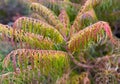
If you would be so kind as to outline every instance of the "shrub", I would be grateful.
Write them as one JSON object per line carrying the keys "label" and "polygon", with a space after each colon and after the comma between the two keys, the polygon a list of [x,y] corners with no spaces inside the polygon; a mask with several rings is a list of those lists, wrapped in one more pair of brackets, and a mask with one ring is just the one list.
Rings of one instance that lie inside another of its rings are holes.
{"label": "shrub", "polygon": [[[3,63],[3,68],[5,69],[12,65],[13,70],[3,74],[0,76],[1,78],[0,82],[6,84],[15,83],[19,84],[23,83],[30,84],[68,84],[85,84],[96,83],[100,84],[99,78],[104,77],[102,84],[106,84],[110,82],[114,83],[119,81],[119,76],[118,72],[119,66],[118,60],[119,62],[119,54],[115,55],[117,54],[112,55],[112,45],[115,45],[117,41],[115,39],[112,34],[111,29],[109,25],[109,23],[102,21],[98,21],[95,12],[93,8],[97,3],[90,0],[88,0],[78,13],[73,23],[74,24],[70,24],[70,20],[69,17],[64,9],[61,9],[59,16],[55,15],[55,13],[46,7],[41,4],[37,3],[30,3],[30,6],[31,10],[37,14],[37,17],[42,17],[42,21],[41,18],[36,19],[29,17],[21,17],[14,22],[13,28],[2,24],[0,24],[1,40],[11,41],[12,43],[16,48],[17,49],[12,51],[4,58]],[[106,51],[105,53],[101,51],[99,52],[103,54],[98,55],[99,51],[97,51],[97,47]],[[108,66],[108,61],[110,61],[115,60],[113,59],[118,59],[114,63],[110,62]],[[100,56],[102,55],[111,55],[109,56]],[[113,63],[115,67],[111,67]],[[96,56],[93,56],[96,54],[93,54],[97,52]],[[106,81],[104,82],[105,77]],[[109,46],[111,47],[106,47]],[[113,74],[112,76],[110,75]]]}

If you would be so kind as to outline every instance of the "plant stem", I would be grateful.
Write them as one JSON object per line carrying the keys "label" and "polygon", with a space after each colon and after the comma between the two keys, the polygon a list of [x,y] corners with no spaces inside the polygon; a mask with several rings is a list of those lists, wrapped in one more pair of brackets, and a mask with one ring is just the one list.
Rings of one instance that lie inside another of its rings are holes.
{"label": "plant stem", "polygon": [[95,66],[83,64],[77,61],[72,54],[68,51],[68,55],[70,56],[72,61],[78,66],[85,68],[87,68],[91,69]]}

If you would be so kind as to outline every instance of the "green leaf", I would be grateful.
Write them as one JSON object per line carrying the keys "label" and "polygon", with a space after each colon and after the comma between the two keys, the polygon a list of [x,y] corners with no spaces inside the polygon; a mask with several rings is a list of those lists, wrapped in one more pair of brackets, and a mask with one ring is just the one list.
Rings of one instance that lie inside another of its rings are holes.
{"label": "green leaf", "polygon": [[64,41],[64,40],[63,36],[58,32],[59,31],[55,29],[55,28],[48,24],[42,21],[35,19],[26,17],[22,17],[18,19],[14,24],[14,28],[16,29],[16,28],[20,30],[22,29],[23,31],[28,32],[29,32],[41,35],[45,37],[49,37],[50,39],[56,43],[63,43]]}

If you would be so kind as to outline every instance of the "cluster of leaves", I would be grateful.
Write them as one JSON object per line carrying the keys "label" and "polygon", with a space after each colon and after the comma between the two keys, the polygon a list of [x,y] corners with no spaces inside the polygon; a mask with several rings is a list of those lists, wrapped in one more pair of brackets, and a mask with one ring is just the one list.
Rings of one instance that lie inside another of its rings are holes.
{"label": "cluster of leaves", "polygon": [[[18,84],[92,84],[90,83],[99,84],[119,84],[120,80],[120,76],[119,71],[120,68],[119,63],[120,56],[119,52],[114,52],[114,49],[120,49],[115,47],[119,42],[114,37],[112,33],[111,28],[108,23],[103,21],[99,21],[98,16],[96,13],[95,8],[97,5],[99,6],[103,5],[102,7],[110,4],[112,0],[106,0],[105,5],[104,5],[104,1],[96,0],[87,0],[78,13],[75,19],[71,21],[71,18],[68,12],[67,12],[65,4],[60,8],[60,12],[56,14],[48,8],[42,4],[33,2],[29,3],[31,9],[34,13],[29,17],[21,17],[15,21],[13,27],[8,26],[6,25],[0,24],[0,40],[3,41],[3,40],[8,41],[14,46],[16,50],[11,51],[4,59],[2,63],[3,72],[0,76],[0,83],[5,84],[9,84],[13,83]],[[66,2],[70,4],[71,2],[65,0],[61,3],[66,3]],[[5,69],[9,69],[10,66],[11,69],[6,74]]]}

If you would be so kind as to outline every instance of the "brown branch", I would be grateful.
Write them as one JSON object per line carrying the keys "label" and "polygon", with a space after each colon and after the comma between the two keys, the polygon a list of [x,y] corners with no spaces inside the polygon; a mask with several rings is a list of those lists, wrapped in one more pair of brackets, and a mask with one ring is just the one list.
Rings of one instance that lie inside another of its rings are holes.
{"label": "brown branch", "polygon": [[94,67],[94,66],[83,64],[76,60],[72,54],[68,51],[68,55],[70,56],[72,61],[78,66],[85,68],[89,68],[90,69]]}

